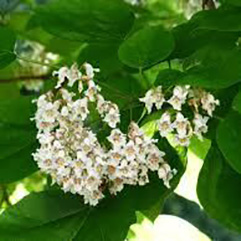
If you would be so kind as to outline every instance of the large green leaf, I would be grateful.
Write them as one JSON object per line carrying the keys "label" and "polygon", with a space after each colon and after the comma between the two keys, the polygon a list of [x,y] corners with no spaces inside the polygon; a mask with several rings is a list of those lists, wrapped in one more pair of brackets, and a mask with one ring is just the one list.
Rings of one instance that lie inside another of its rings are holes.
{"label": "large green leaf", "polygon": [[34,110],[35,106],[32,102],[32,98],[19,96],[18,98],[13,98],[2,100],[0,102],[0,122],[8,124],[19,125],[30,125],[31,123],[30,118],[32,118],[34,114]]}
{"label": "large green leaf", "polygon": [[5,27],[0,27],[0,37],[1,35],[0,42],[0,69],[4,68],[16,59],[16,55],[13,52],[16,39],[14,32],[9,29]]}
{"label": "large green leaf", "polygon": [[122,62],[127,65],[131,67],[138,68],[145,68],[150,67],[155,64],[167,58],[173,49],[174,47],[174,40],[172,34],[159,25],[160,26],[148,26],[136,32],[124,41],[120,47],[119,52],[119,57]]}
{"label": "large green leaf", "polygon": [[240,34],[236,32],[229,32],[213,30],[205,29],[200,29],[198,26],[198,18],[194,18],[183,24],[176,26],[172,31],[175,41],[175,47],[172,53],[169,58],[171,59],[180,58],[184,58],[189,56],[204,47],[212,45],[213,46],[220,46],[221,49],[231,48],[236,46],[236,42]]}
{"label": "large green leaf", "polygon": [[214,142],[205,160],[204,164],[200,173],[198,183],[197,190],[199,199],[201,204],[210,216],[218,220],[218,221],[239,232],[241,231],[241,221],[240,217],[241,209],[241,195],[240,190],[241,180],[241,176],[232,169],[227,163],[215,143]]}
{"label": "large green leaf", "polygon": [[240,8],[219,8],[219,9],[207,11],[203,11],[199,12],[192,17],[191,21],[195,21],[198,25],[197,28],[210,30],[225,31],[230,32],[235,31],[239,32],[241,29],[241,12]]}
{"label": "large green leaf", "polygon": [[55,0],[37,10],[37,19],[41,24],[45,30],[59,37],[71,40],[81,41],[85,41],[93,43],[100,42],[118,42],[122,40],[132,27],[134,18],[127,5],[123,1],[119,0],[62,0],[59,1]]}
{"label": "large green leaf", "polygon": [[217,142],[219,146],[219,147],[226,159],[233,168],[240,173],[241,173],[241,148],[240,150],[241,144],[241,116],[238,112],[232,111],[227,115],[227,116],[220,124],[218,128],[217,135]]}
{"label": "large green leaf", "polygon": [[35,142],[36,138],[35,135],[37,134],[32,130],[31,130],[29,126],[17,126],[2,124],[0,122],[0,183],[10,183],[21,179],[29,175],[38,169],[37,168],[32,158],[32,154],[37,146]]}
{"label": "large green leaf", "polygon": [[117,197],[107,198],[99,207],[93,208],[82,204],[80,197],[74,197],[70,195],[65,195],[58,191],[50,191],[31,195],[24,199],[18,204],[6,210],[0,218],[0,235],[5,240],[28,241],[40,241],[44,240],[48,241],[73,240],[91,240],[95,241],[101,238],[104,240],[114,240],[112,241],[124,240],[125,237],[130,225],[135,221],[135,214],[130,196],[124,192]]}
{"label": "large green leaf", "polygon": [[180,83],[185,84],[189,84],[193,86],[198,86],[208,88],[219,89],[226,88],[237,83],[241,81],[241,64],[240,66],[241,58],[241,52],[237,50],[224,50],[219,53],[217,49],[216,52],[211,52],[213,53],[212,57],[207,57],[203,59],[203,63],[191,68],[186,72],[184,76],[180,81]]}
{"label": "large green leaf", "polygon": [[0,103],[0,183],[8,183],[16,181],[25,177],[37,170],[37,168],[33,160],[31,155],[34,151],[36,147],[36,133],[32,123],[30,121],[31,113],[32,106],[30,98],[20,97],[15,99],[1,100]]}
{"label": "large green leaf", "polygon": [[46,240],[47,241],[61,241],[72,240],[85,220],[85,216],[88,208],[82,205],[79,198],[69,195],[65,195],[59,191],[48,191],[29,195],[14,206],[6,210],[0,217],[0,234],[2,239],[6,241],[10,241],[14,240],[19,241],[33,240],[38,241]]}
{"label": "large green leaf", "polygon": [[29,195],[23,199],[18,203],[10,208],[5,212],[1,215],[0,221],[0,225],[1,229],[6,229],[19,230],[17,228],[28,229],[47,224],[77,213],[88,208],[81,204],[81,198],[77,196],[66,194],[59,190],[50,190],[37,193],[33,193]]}

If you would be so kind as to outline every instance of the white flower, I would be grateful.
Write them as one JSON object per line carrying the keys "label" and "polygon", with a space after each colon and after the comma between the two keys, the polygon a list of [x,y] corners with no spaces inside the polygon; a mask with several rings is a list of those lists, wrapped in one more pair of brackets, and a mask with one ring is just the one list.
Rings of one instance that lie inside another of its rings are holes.
{"label": "white flower", "polygon": [[186,135],[191,132],[191,127],[190,123],[187,118],[184,117],[182,113],[178,112],[176,116],[176,120],[173,122],[172,127],[176,129],[178,134],[185,135]]}
{"label": "white flower", "polygon": [[111,135],[108,137],[106,138],[108,139],[111,144],[112,142],[112,144],[114,148],[117,147],[121,147],[125,146],[126,142],[126,138],[124,134],[118,129],[114,129],[111,131]]}
{"label": "white flower", "polygon": [[146,93],[145,97],[139,99],[140,101],[145,103],[145,107],[146,107],[149,114],[151,113],[154,103],[157,109],[161,109],[162,106],[165,101],[164,96],[162,92],[162,86],[158,86],[158,87],[152,89],[146,92]]}
{"label": "white flower", "polygon": [[203,139],[202,135],[203,133],[207,133],[208,129],[207,123],[209,119],[209,117],[204,116],[204,117],[197,113],[196,112],[195,117],[193,121],[194,125],[194,134],[198,136],[197,137],[201,140]]}
{"label": "white flower", "polygon": [[161,109],[162,106],[165,101],[164,96],[162,92],[162,86],[158,86],[158,87],[154,89],[153,94],[154,101],[155,105],[158,110]]}
{"label": "white flower", "polygon": [[96,101],[96,98],[99,91],[101,90],[99,86],[94,83],[95,82],[91,80],[89,81],[88,82],[88,88],[85,92],[86,97],[92,102]]}
{"label": "white flower", "polygon": [[178,145],[187,147],[188,145],[189,147],[190,141],[190,137],[192,136],[185,134],[187,133],[182,132],[175,135],[175,140]]}
{"label": "white flower", "polygon": [[173,95],[167,102],[172,105],[175,110],[181,111],[182,107],[182,106],[185,102],[188,94],[188,86],[182,87],[184,86],[176,86],[173,91]]}
{"label": "white flower", "polygon": [[132,121],[129,126],[128,137],[135,142],[135,144],[139,145],[143,144],[144,141],[146,145],[147,144],[151,143],[150,140],[150,138],[148,136],[144,135],[144,131],[140,128],[139,127],[136,123]]}
{"label": "white flower", "polygon": [[119,192],[122,191],[123,187],[124,189],[124,183],[122,179],[121,178],[117,178],[113,180],[112,181],[111,185],[109,189],[111,194],[112,194],[116,195],[118,191]]}
{"label": "white flower", "polygon": [[177,170],[175,169],[171,170],[171,167],[166,163],[165,163],[159,168],[158,173],[158,175],[160,179],[163,179],[164,185],[168,188],[170,188],[170,183],[169,183],[171,179],[172,179],[175,174],[176,176]]}
{"label": "white flower", "polygon": [[106,114],[104,119],[102,120],[105,122],[112,128],[116,128],[117,125],[120,121],[120,116],[119,111],[113,108],[111,108],[107,114]]}
{"label": "white flower", "polygon": [[208,115],[211,116],[212,116],[213,113],[216,108],[216,106],[220,105],[220,104],[219,100],[216,100],[213,95],[209,94],[211,93],[204,92],[202,98],[201,97],[201,102],[203,110],[207,111]]}
{"label": "white flower", "polygon": [[94,67],[90,64],[88,63],[86,63],[82,66],[84,67],[86,72],[86,75],[90,81],[91,80],[94,78],[95,72],[100,72],[100,70],[96,68],[92,68]]}
{"label": "white flower", "polygon": [[59,115],[59,110],[58,112],[59,107],[59,103],[57,102],[53,102],[55,103],[48,102],[43,108],[41,112],[42,112],[41,115],[42,113],[41,120],[43,122],[52,123],[56,121],[56,120]]}
{"label": "white flower", "polygon": [[130,140],[126,145],[124,148],[124,153],[125,155],[127,160],[129,161],[133,161],[136,157],[137,152],[137,148],[132,140]]}
{"label": "white flower", "polygon": [[37,135],[37,139],[38,139],[40,144],[45,145],[49,145],[53,142],[54,138],[54,136],[49,132],[45,132],[41,133],[38,133]]}
{"label": "white flower", "polygon": [[73,64],[70,69],[68,73],[68,80],[69,78],[68,86],[71,87],[73,86],[76,81],[81,79],[82,75],[80,71],[79,72],[77,64]]}
{"label": "white flower", "polygon": [[61,115],[66,117],[67,116],[69,115],[69,111],[67,107],[68,106],[63,106],[61,110]]}
{"label": "white flower", "polygon": [[88,100],[85,96],[84,98],[76,100],[73,104],[72,107],[73,109],[76,114],[81,116],[82,121],[84,121],[87,117],[89,113],[88,106]]}
{"label": "white flower", "polygon": [[154,171],[158,170],[160,163],[163,163],[164,161],[163,156],[165,156],[165,153],[160,151],[158,148],[155,148],[152,152],[152,149],[148,155],[147,159],[149,168],[150,168],[150,170]]}
{"label": "white flower", "polygon": [[53,76],[57,76],[58,77],[58,81],[56,86],[54,87],[57,89],[63,86],[61,85],[67,80],[68,80],[69,75],[69,71],[68,67],[63,67],[61,68],[57,71],[55,71],[53,72]]}
{"label": "white flower", "polygon": [[167,112],[165,112],[160,119],[158,125],[160,134],[162,137],[166,137],[167,135],[173,131],[173,126],[171,122],[171,117],[169,113]]}
{"label": "white flower", "polygon": [[150,114],[151,113],[154,102],[154,101],[152,97],[153,90],[152,89],[148,91],[147,91],[145,95],[145,97],[138,99],[142,102],[145,103],[145,106],[147,110],[148,114]]}
{"label": "white flower", "polygon": [[75,95],[75,93],[67,91],[69,90],[62,88],[61,87],[60,92],[62,96],[63,100],[67,101],[68,103],[72,101],[72,99]]}

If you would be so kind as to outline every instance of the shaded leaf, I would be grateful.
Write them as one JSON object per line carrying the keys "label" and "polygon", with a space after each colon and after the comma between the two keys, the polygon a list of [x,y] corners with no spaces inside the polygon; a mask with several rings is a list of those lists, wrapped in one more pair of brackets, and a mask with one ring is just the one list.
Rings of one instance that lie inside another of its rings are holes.
{"label": "shaded leaf", "polygon": [[85,41],[93,43],[102,42],[110,42],[121,41],[129,31],[132,26],[134,18],[127,5],[122,0],[91,0],[87,1],[83,0],[65,0],[57,1],[55,0],[37,10],[37,18],[38,20],[45,30],[59,37],[71,40],[80,41]]}
{"label": "shaded leaf", "polygon": [[198,65],[186,71],[184,77],[180,80],[179,84],[188,84],[194,86],[209,88],[218,89],[226,88],[239,82],[241,78],[241,67],[240,63],[241,59],[241,52],[236,50],[230,51],[226,51],[226,53],[221,56],[224,58],[220,58],[220,55],[218,55],[210,61]]}
{"label": "shaded leaf", "polygon": [[174,40],[172,34],[166,30],[160,25],[158,26],[148,26],[138,31],[133,34],[123,42],[119,49],[119,57],[122,62],[127,65],[134,68],[145,68],[150,67],[155,64],[167,58],[169,54],[170,54],[174,47]]}
{"label": "shaded leaf", "polygon": [[6,241],[14,240],[19,241],[33,240],[38,241],[46,240],[47,241],[62,241],[71,240],[76,234],[84,222],[85,218],[84,217],[88,208],[82,205],[79,198],[71,195],[66,195],[59,191],[49,191],[46,192],[31,194],[14,206],[7,209],[0,217],[0,236]]}
{"label": "shaded leaf", "polygon": [[178,70],[166,69],[160,71],[156,79],[154,84],[155,86],[162,85],[164,87],[169,87],[174,86],[181,80],[184,75],[184,73]]}
{"label": "shaded leaf", "polygon": [[1,51],[0,49],[0,69],[4,68],[14,61],[16,59],[16,55],[10,52],[5,51]]}
{"label": "shaded leaf", "polygon": [[0,42],[0,69],[4,68],[14,61],[16,59],[16,55],[13,52],[14,47],[16,39],[14,32],[9,29],[5,27],[0,27],[0,37],[1,35]]}
{"label": "shaded leaf", "polygon": [[228,162],[237,172],[241,173],[241,148],[240,150],[241,143],[241,116],[238,112],[232,111],[227,115],[227,116],[220,124],[218,127],[217,134],[217,142],[221,151]]}
{"label": "shaded leaf", "polygon": [[225,31],[231,32],[234,31],[240,31],[241,29],[241,16],[240,12],[241,12],[239,8],[222,8],[222,7],[217,9],[208,11],[203,11],[199,12],[193,16],[191,20],[196,22],[198,24],[197,28],[212,30]]}
{"label": "shaded leaf", "polygon": [[36,148],[36,132],[30,122],[32,104],[30,98],[19,97],[19,98],[5,100],[1,100],[0,105],[0,183],[10,183],[21,179],[29,175],[38,169],[37,168],[32,158],[32,154]]}
{"label": "shaded leaf", "polygon": [[232,169],[226,162],[220,151],[214,142],[206,158],[203,166],[199,176],[197,190],[198,196],[201,203],[207,213],[213,218],[224,224],[228,227],[239,232],[240,232],[241,222],[240,216],[241,210],[241,206],[240,202],[241,196],[239,189],[241,184],[241,176]]}

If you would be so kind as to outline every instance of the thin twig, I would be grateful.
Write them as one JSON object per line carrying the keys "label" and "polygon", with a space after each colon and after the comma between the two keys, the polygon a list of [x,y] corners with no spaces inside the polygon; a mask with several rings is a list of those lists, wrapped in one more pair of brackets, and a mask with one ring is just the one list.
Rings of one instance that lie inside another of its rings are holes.
{"label": "thin twig", "polygon": [[13,82],[24,81],[39,80],[46,80],[52,77],[50,76],[52,75],[41,75],[37,76],[18,76],[10,78],[8,78],[0,79],[0,83],[8,83]]}

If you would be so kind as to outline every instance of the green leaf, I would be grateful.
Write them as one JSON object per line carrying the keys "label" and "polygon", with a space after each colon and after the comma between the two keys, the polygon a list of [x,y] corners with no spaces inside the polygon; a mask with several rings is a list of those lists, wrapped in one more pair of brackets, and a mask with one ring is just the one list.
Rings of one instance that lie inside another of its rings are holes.
{"label": "green leaf", "polygon": [[229,167],[217,146],[214,142],[206,158],[203,166],[200,173],[198,181],[197,191],[199,199],[206,212],[213,218],[224,224],[230,228],[239,232],[241,231],[241,221],[240,217],[241,207],[241,197],[240,190],[241,180],[241,176]]}
{"label": "green leaf", "polygon": [[97,241],[100,237],[104,240],[123,241],[130,226],[135,220],[135,214],[132,203],[132,199],[124,193],[112,198],[110,197],[97,207],[93,208],[83,205],[79,196],[65,195],[61,192],[57,191],[49,191],[36,194],[32,194],[24,199],[18,204],[6,210],[0,217],[0,231],[1,237],[4,237],[6,241],[10,240],[23,241],[39,241],[44,240],[48,241],[73,240],[89,240]]}
{"label": "green leaf", "polygon": [[7,229],[17,230],[20,228],[27,229],[46,224],[77,213],[88,208],[81,204],[81,198],[77,196],[66,194],[59,190],[51,190],[38,193],[33,193],[24,198],[20,202],[13,206],[8,209],[1,216],[0,220],[1,228]]}
{"label": "green leaf", "polygon": [[198,25],[197,28],[210,30],[227,31],[227,32],[238,31],[238,33],[241,29],[241,12],[239,8],[222,8],[222,7],[215,10],[205,11],[203,11],[199,12],[192,17],[191,21],[195,21]]}
{"label": "green leaf", "polygon": [[180,58],[184,58],[189,56],[204,47],[209,46],[220,46],[221,49],[227,49],[234,48],[239,37],[239,33],[235,32],[228,32],[213,30],[205,29],[201,29],[198,27],[199,21],[198,23],[199,18],[194,18],[183,24],[181,24],[172,29],[172,31],[175,41],[175,47],[172,53],[169,58],[171,59]]}
{"label": "green leaf", "polygon": [[190,145],[188,149],[198,157],[202,160],[204,160],[209,150],[211,145],[211,141],[208,139],[203,139],[202,141],[195,137],[192,137]]}
{"label": "green leaf", "polygon": [[55,0],[37,10],[37,19],[45,30],[59,37],[71,40],[80,41],[86,41],[91,43],[104,42],[118,42],[124,39],[125,36],[131,28],[133,23],[134,17],[129,8],[123,1],[119,0],[63,0],[59,1]]}
{"label": "green leaf", "polygon": [[221,151],[228,162],[237,172],[241,173],[241,148],[240,150],[241,142],[241,116],[238,112],[232,111],[227,115],[227,116],[220,124],[218,127],[217,134],[217,142]]}
{"label": "green leaf", "polygon": [[241,1],[239,0],[224,0],[225,3],[236,6],[241,7]]}
{"label": "green leaf", "polygon": [[31,174],[37,170],[37,167],[34,162],[31,155],[33,153],[37,146],[35,142],[36,138],[36,133],[32,131],[30,127],[22,126],[14,126],[2,124],[0,122],[0,183],[3,184],[14,182],[23,178]]}
{"label": "green leaf", "polygon": [[1,51],[0,49],[0,69],[2,69],[6,67],[16,59],[16,55],[13,53],[5,51]]}
{"label": "green leaf", "polygon": [[239,92],[235,98],[233,104],[233,109],[237,111],[241,114],[241,91],[239,91]]}
{"label": "green leaf", "polygon": [[160,71],[155,81],[154,85],[157,86],[162,85],[164,87],[169,87],[174,86],[179,82],[182,77],[183,79],[184,73],[178,70],[170,69],[165,69]]}
{"label": "green leaf", "polygon": [[0,42],[0,69],[4,68],[14,61],[16,59],[16,55],[13,52],[16,39],[16,37],[14,33],[9,29],[5,27],[0,27],[0,37],[1,35]]}
{"label": "green leaf", "polygon": [[202,87],[215,89],[219,89],[226,88],[239,82],[241,78],[241,64],[240,66],[241,58],[241,52],[237,50],[228,51],[230,50],[224,50],[224,53],[220,54],[220,55],[216,53],[211,59],[188,70],[182,79],[181,78],[179,84],[189,84],[189,85]]}
{"label": "green leaf", "polygon": [[81,240],[91,241],[100,240],[98,239],[113,241],[120,241],[124,240],[127,234],[130,225],[135,222],[136,218],[132,202],[132,200],[128,194],[128,193],[123,192],[116,197],[106,199],[102,204],[90,211],[89,215],[86,219],[84,224],[76,236],[72,241],[83,241]]}
{"label": "green leaf", "polygon": [[138,31],[133,34],[123,42],[119,49],[119,57],[122,62],[127,65],[131,67],[138,68],[146,68],[150,67],[167,58],[173,49],[174,47],[174,40],[172,34],[159,25],[160,26],[148,26]]}
{"label": "green leaf", "polygon": [[0,50],[3,51],[1,50],[9,51],[13,51],[16,40],[16,37],[14,32],[8,28],[6,27],[0,27],[0,37],[1,35],[0,44]]}
{"label": "green leaf", "polygon": [[78,64],[82,64],[87,61],[96,67],[99,67],[101,71],[101,74],[110,75],[108,74],[113,73],[121,69],[123,65],[118,58],[118,52],[119,44],[114,43],[112,44],[90,44],[86,46],[86,47],[82,49],[78,57]]}
{"label": "green leaf", "polygon": [[0,101],[0,122],[8,124],[19,125],[30,125],[31,123],[30,118],[32,118],[34,114],[34,110],[35,106],[32,102],[32,98],[19,96],[18,98],[12,98]]}
{"label": "green leaf", "polygon": [[10,183],[21,179],[29,175],[38,169],[37,168],[32,158],[32,154],[36,148],[36,133],[34,128],[30,121],[31,113],[32,106],[30,98],[20,97],[15,99],[3,100],[0,101],[0,183]]}
{"label": "green leaf", "polygon": [[19,241],[33,241],[31,240],[40,241],[44,240],[47,241],[61,241],[72,240],[84,222],[86,213],[89,209],[87,207],[82,205],[80,199],[71,195],[66,195],[59,191],[49,191],[40,193],[31,194],[22,200],[17,204],[7,209],[0,217],[0,237],[6,241],[10,241],[14,240]]}

